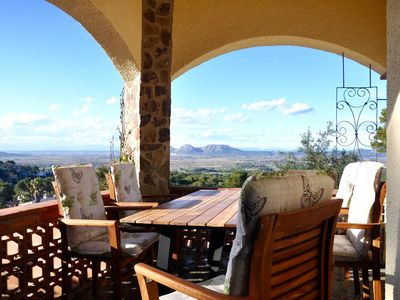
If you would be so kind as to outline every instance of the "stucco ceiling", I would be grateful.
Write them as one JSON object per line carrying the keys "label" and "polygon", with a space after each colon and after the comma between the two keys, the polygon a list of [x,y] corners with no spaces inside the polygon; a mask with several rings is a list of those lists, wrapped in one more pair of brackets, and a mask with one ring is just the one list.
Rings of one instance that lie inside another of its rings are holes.
{"label": "stucco ceiling", "polygon": [[[173,42],[172,75],[176,77],[193,67],[211,58],[233,50],[262,45],[300,45],[338,53],[345,52],[345,55],[365,65],[372,64],[372,68],[379,73],[384,73],[386,69],[386,1],[378,0],[338,0],[334,1],[304,0],[293,1],[289,0],[276,1],[272,0],[234,0],[175,0],[173,20]],[[125,80],[130,80],[132,74],[140,70],[141,52],[141,0],[48,0],[68,13],[85,27],[106,51]]]}

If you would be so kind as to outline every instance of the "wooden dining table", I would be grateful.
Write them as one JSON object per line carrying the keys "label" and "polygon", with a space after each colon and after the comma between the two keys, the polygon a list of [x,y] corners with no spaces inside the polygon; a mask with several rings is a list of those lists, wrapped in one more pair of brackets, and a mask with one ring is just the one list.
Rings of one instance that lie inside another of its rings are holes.
{"label": "wooden dining table", "polygon": [[201,228],[227,228],[234,229],[236,226],[236,219],[238,207],[238,202],[240,195],[240,188],[223,188],[214,190],[200,190],[160,205],[156,207],[139,212],[123,218],[119,222],[135,225],[149,226],[170,227]]}
{"label": "wooden dining table", "polygon": [[[158,260],[158,266],[167,269],[172,261],[179,262],[183,246],[182,240],[179,236],[179,229],[189,229],[210,230],[210,240],[208,252],[208,259],[211,263],[214,258],[214,251],[222,246],[226,230],[235,230],[238,207],[241,188],[222,188],[213,190],[200,190],[149,209],[138,212],[120,219],[120,223],[128,223],[135,226],[152,227],[162,234],[160,241]],[[163,238],[166,237],[168,241]]]}

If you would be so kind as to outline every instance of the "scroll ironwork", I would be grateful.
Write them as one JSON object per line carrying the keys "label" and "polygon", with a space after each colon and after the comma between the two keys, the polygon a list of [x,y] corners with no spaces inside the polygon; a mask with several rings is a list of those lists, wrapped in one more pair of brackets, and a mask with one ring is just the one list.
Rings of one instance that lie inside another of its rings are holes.
{"label": "scroll ironwork", "polygon": [[[369,86],[353,86],[349,87],[345,85],[345,57],[342,53],[343,83],[343,87],[336,87],[336,148],[340,147],[349,148],[353,147],[353,151],[363,160],[364,149],[371,149],[371,143],[376,135],[379,123],[378,121],[379,107],[379,103],[387,100],[378,97],[378,86],[372,86],[371,73],[371,64],[369,67]],[[378,155],[375,150],[375,158],[377,161]]]}
{"label": "scroll ironwork", "polygon": [[361,159],[363,158],[362,148],[370,148],[370,143],[372,142],[378,127],[378,109],[379,103],[378,92],[378,88],[374,86],[370,87],[338,87],[336,90],[336,141],[337,145],[344,147],[349,147],[353,146],[353,150],[358,154]]}

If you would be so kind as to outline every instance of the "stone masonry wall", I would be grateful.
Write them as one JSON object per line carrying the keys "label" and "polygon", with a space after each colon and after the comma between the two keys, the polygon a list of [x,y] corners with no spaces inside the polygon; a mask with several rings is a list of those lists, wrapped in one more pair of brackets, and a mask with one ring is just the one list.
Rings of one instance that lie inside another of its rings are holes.
{"label": "stone masonry wall", "polygon": [[125,154],[129,154],[135,161],[139,170],[140,185],[142,193],[151,194],[164,194],[169,192],[170,162],[170,126],[171,104],[171,72],[172,50],[172,24],[173,0],[142,0],[142,50],[141,73],[137,79],[132,82],[125,84],[124,106],[125,120],[126,145],[124,150]]}

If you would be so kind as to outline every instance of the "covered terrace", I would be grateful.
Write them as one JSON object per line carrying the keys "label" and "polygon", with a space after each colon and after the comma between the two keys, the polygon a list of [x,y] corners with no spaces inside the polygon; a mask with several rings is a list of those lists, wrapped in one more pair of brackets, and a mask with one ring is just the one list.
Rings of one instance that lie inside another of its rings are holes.
{"label": "covered terrace", "polygon": [[[400,170],[399,165],[400,139],[398,133],[400,126],[400,35],[400,2],[396,0],[378,1],[346,0],[334,1],[302,0],[298,1],[235,1],[135,0],[116,0],[112,1],[94,0],[48,0],[81,23],[107,53],[124,80],[124,149],[124,154],[130,156],[136,163],[142,192],[147,194],[188,193],[193,190],[177,189],[170,186],[170,128],[171,106],[171,81],[185,72],[207,60],[227,52],[248,47],[266,45],[299,45],[342,54],[387,77],[388,117],[387,183],[388,187],[387,202],[385,299],[398,299],[400,295],[400,203],[398,199],[400,192]],[[19,252],[10,254],[6,258],[14,266],[24,266],[24,276],[17,280],[17,287],[12,297],[54,298],[55,287],[59,288],[61,279],[59,263],[60,251],[60,239],[55,228],[58,211],[55,201],[22,208],[16,207],[0,213],[0,226],[3,241],[0,245],[0,253],[4,253],[7,243],[15,243]],[[76,261],[73,272],[84,281],[88,281],[86,272],[89,265],[84,261]],[[37,278],[31,276],[37,266],[41,269]],[[38,245],[29,241],[40,239]],[[3,294],[4,287],[0,286]]]}

